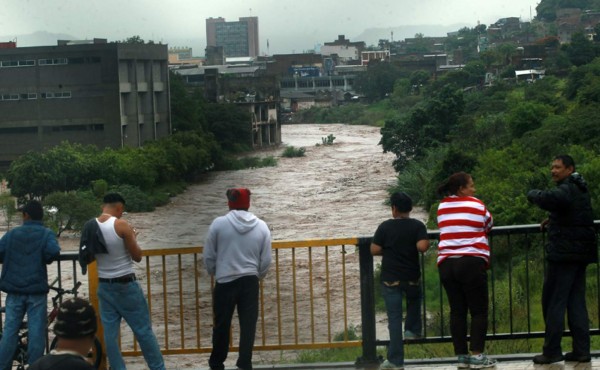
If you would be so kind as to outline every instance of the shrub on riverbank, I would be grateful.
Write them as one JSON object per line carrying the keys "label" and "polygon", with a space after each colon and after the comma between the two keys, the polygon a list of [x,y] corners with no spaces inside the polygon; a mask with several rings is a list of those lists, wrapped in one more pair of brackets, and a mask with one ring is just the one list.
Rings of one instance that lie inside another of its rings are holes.
{"label": "shrub on riverbank", "polygon": [[296,157],[301,157],[305,155],[305,148],[297,148],[293,146],[290,146],[286,147],[282,154],[282,157],[289,157],[287,158]]}

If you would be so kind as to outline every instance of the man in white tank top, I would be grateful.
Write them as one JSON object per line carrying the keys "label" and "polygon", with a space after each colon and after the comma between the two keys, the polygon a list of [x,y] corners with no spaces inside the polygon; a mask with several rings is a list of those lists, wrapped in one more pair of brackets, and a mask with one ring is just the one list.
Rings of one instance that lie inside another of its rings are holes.
{"label": "man in white tank top", "polygon": [[142,351],[144,357],[148,366],[151,370],[165,370],[163,358],[155,335],[152,329],[148,306],[143,292],[136,279],[134,271],[134,262],[140,262],[142,258],[142,251],[137,242],[135,231],[128,222],[120,219],[124,211],[125,201],[119,194],[111,193],[106,195],[103,200],[102,213],[96,220],[105,240],[108,254],[95,254],[99,278],[98,291],[100,317],[102,322],[107,356],[112,370],[119,370],[126,369],[121,353],[118,342],[120,323],[123,318],[133,331]]}

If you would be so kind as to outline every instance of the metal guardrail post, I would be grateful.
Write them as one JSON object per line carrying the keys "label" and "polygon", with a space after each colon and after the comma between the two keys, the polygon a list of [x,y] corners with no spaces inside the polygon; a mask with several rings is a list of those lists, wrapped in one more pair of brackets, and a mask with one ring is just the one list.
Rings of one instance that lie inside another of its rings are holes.
{"label": "metal guardrail post", "polygon": [[359,252],[361,304],[362,334],[362,357],[358,358],[356,362],[358,364],[379,363],[376,350],[376,326],[374,294],[374,279],[373,258],[370,251],[371,238],[359,238],[358,243]]}
{"label": "metal guardrail post", "polygon": [[96,262],[94,262],[88,265],[88,273],[89,301],[96,311],[97,319],[97,328],[96,336],[102,345],[103,350],[102,353],[102,359],[99,366],[98,370],[107,370],[107,364],[106,349],[104,339],[103,328],[100,316],[99,306],[99,302],[97,294],[98,282],[98,273],[97,269]]}

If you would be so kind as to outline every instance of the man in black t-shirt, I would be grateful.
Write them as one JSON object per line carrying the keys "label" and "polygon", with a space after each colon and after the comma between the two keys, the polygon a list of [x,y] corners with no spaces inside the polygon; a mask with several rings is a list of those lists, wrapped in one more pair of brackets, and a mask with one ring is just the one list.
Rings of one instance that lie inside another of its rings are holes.
{"label": "man in black t-shirt", "polygon": [[86,356],[93,344],[97,327],[97,321],[94,309],[87,300],[79,298],[73,298],[63,302],[60,306],[54,327],[54,332],[58,339],[56,347],[47,355],[41,358],[29,367],[29,370],[94,370],[95,368],[86,360]]}
{"label": "man in black t-shirt", "polygon": [[403,337],[402,333],[403,297],[406,296],[407,306],[407,312],[404,335],[405,339],[414,339],[420,337],[422,329],[421,316],[421,302],[422,298],[419,253],[425,252],[429,247],[429,241],[425,224],[409,217],[412,210],[412,200],[405,192],[396,192],[390,196],[391,209],[393,218],[382,223],[376,231],[370,249],[373,256],[382,255],[381,276],[382,292],[386,307],[390,340],[386,361],[381,365],[379,369],[403,369],[404,363]]}

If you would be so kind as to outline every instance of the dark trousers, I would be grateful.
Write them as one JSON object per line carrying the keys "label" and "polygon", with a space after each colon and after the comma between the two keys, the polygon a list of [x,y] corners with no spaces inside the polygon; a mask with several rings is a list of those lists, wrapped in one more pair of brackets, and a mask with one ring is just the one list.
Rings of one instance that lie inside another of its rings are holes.
{"label": "dark trousers", "polygon": [[213,309],[215,319],[212,342],[213,347],[209,362],[210,369],[224,370],[224,362],[227,358],[229,347],[231,322],[234,311],[237,305],[240,329],[239,355],[236,366],[244,370],[252,370],[252,353],[254,344],[258,312],[259,279],[255,276],[246,276],[227,283],[216,283],[213,292]]}
{"label": "dark trousers", "polygon": [[488,321],[488,295],[487,274],[485,262],[482,258],[467,256],[459,258],[446,258],[439,266],[440,279],[446,291],[450,307],[450,327],[455,354],[469,354],[467,340],[467,313],[471,314],[470,347],[471,351],[478,352],[484,352]]}
{"label": "dark trousers", "polygon": [[586,269],[587,265],[582,263],[559,263],[548,261],[542,295],[542,307],[545,324],[545,338],[543,353],[548,356],[552,356],[562,354],[561,341],[564,329],[564,322],[565,312],[567,313],[568,325],[573,337],[573,352],[578,355],[590,355],[590,347],[589,322],[585,293]]}

